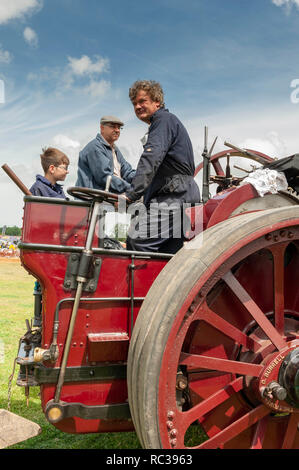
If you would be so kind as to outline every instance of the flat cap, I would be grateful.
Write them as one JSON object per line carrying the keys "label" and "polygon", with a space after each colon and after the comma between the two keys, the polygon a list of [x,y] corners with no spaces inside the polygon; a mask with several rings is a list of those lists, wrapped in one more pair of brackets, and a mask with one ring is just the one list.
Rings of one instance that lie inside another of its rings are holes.
{"label": "flat cap", "polygon": [[118,125],[124,126],[124,123],[118,118],[114,116],[103,116],[100,121],[100,124],[105,125],[103,124],[111,123],[120,124]]}

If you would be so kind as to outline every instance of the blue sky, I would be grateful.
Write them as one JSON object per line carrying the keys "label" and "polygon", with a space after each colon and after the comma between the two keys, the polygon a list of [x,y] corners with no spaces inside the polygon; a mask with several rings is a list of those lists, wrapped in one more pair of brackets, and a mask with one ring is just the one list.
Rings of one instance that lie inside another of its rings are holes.
{"label": "blue sky", "polygon": [[[154,79],[161,83],[165,92],[166,106],[181,119],[189,131],[194,147],[196,163],[201,161],[204,126],[208,125],[210,142],[218,135],[217,150],[222,150],[224,139],[239,145],[263,151],[271,156],[282,157],[298,151],[299,104],[291,101],[292,81],[299,78],[299,0],[150,0],[116,0],[112,2],[94,0],[0,0],[0,82],[5,88],[4,97],[0,90],[0,165],[7,162],[29,187],[40,170],[39,155],[43,146],[53,145],[66,152],[71,158],[71,171],[65,185],[70,186],[75,183],[78,151],[97,134],[100,116],[114,113],[126,122],[118,144],[126,157],[135,167],[141,151],[140,139],[146,130],[145,125],[137,120],[128,98],[128,88],[137,79]],[[0,180],[0,225],[22,225],[22,195],[1,169]]]}

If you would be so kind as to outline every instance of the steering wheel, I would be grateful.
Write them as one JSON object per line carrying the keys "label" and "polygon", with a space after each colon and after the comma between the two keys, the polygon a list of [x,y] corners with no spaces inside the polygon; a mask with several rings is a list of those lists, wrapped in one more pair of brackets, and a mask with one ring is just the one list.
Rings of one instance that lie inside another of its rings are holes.
{"label": "steering wheel", "polygon": [[82,187],[71,187],[67,189],[67,193],[74,197],[84,201],[90,202],[95,201],[101,202],[105,201],[109,203],[114,204],[118,201],[119,194],[112,193],[107,191],[90,188]]}

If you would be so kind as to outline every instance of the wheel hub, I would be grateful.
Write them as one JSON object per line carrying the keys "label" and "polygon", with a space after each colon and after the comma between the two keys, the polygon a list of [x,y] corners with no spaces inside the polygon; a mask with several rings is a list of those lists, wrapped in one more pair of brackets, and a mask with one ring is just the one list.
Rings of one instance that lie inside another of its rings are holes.
{"label": "wheel hub", "polygon": [[288,400],[293,407],[299,408],[299,347],[294,349],[287,355],[280,368],[279,375],[279,381],[287,391]]}
{"label": "wheel hub", "polygon": [[[299,411],[299,345],[298,340],[288,342],[287,347],[268,356],[262,364],[263,370],[258,380],[258,387],[259,399],[268,407],[277,412],[289,413]],[[298,409],[294,411],[294,407]]]}

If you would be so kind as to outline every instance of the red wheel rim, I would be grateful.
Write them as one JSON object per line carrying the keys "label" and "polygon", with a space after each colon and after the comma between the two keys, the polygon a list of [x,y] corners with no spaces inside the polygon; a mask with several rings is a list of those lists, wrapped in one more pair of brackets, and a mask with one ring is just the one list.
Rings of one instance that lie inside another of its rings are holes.
{"label": "red wheel rim", "polygon": [[[244,239],[217,259],[200,279],[189,294],[174,321],[162,359],[159,387],[158,412],[160,439],[163,448],[299,448],[299,407],[287,400],[277,400],[262,396],[262,389],[279,380],[280,358],[284,359],[291,351],[299,348],[299,296],[294,296],[299,265],[299,252],[297,248],[299,237],[299,228],[292,222],[273,225],[271,233],[265,228]],[[193,423],[200,422],[208,438],[204,442],[200,441],[189,445],[186,441],[187,431]],[[184,411],[187,390],[191,408]],[[260,284],[266,279],[271,280],[265,285]],[[183,376],[178,375],[179,368]]]}
{"label": "red wheel rim", "polygon": [[[259,163],[264,165],[264,164],[272,162],[274,159],[265,154],[260,152],[248,149],[247,150],[255,154],[256,154],[257,158],[247,157],[233,149],[229,149],[224,151],[219,152],[213,155],[210,160],[213,167],[217,176],[224,176],[225,173],[219,161],[221,158],[225,158],[228,155],[232,157],[236,157],[238,156],[251,159]],[[203,167],[203,161],[196,167],[194,175],[195,177]]]}

